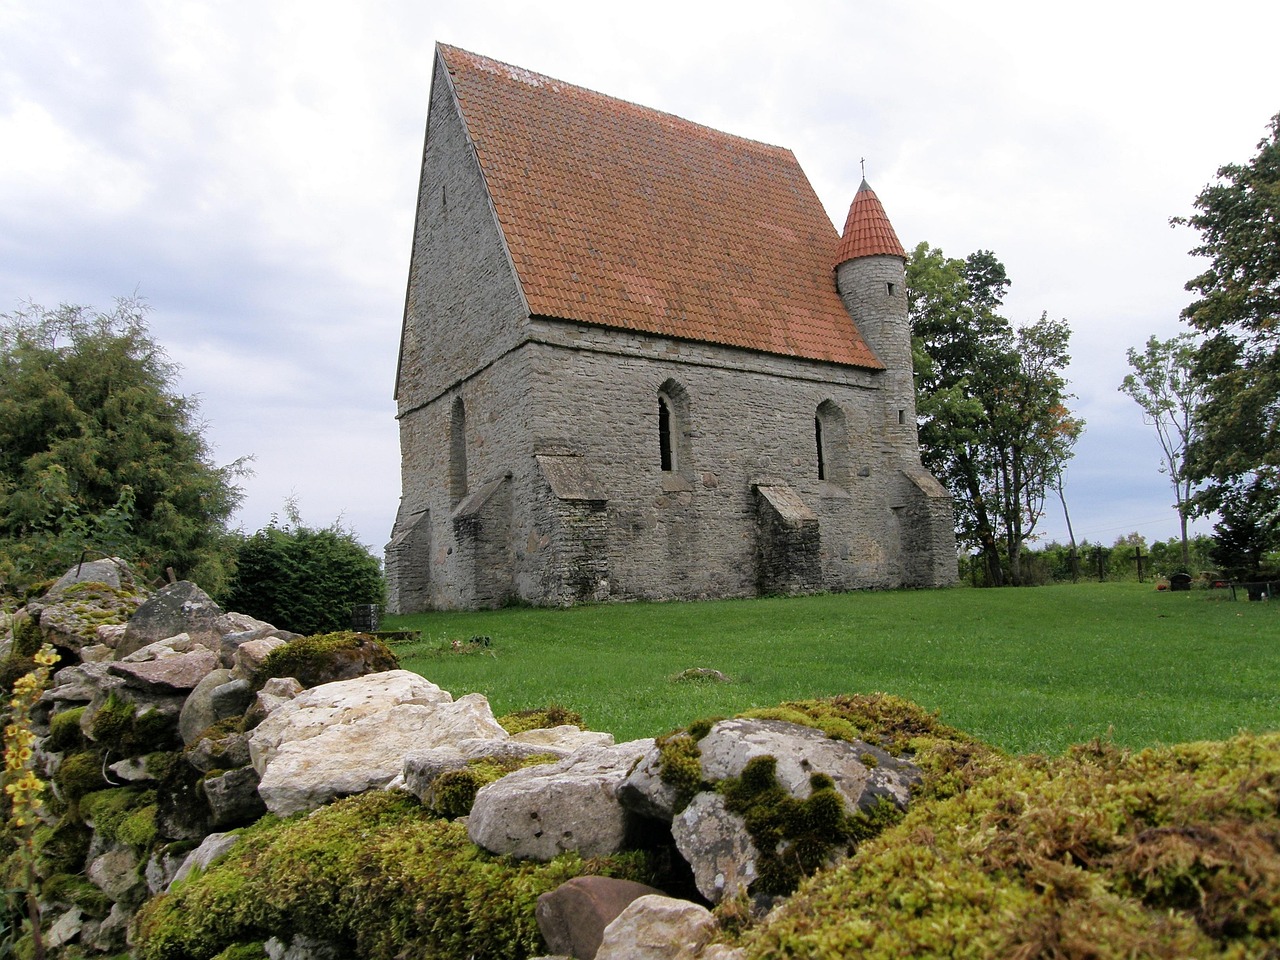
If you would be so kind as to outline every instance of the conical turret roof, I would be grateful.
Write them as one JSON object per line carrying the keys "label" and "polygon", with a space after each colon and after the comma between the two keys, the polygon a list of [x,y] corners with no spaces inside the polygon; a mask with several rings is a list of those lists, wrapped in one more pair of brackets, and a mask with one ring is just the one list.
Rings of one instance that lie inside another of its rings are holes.
{"label": "conical turret roof", "polygon": [[888,255],[906,258],[906,254],[876,194],[864,178],[850,208],[836,254],[835,267],[854,258],[877,255]]}

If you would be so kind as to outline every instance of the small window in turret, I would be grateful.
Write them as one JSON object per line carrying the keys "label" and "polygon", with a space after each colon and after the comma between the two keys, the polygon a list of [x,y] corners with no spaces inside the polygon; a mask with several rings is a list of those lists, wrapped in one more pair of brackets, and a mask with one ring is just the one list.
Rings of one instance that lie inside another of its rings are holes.
{"label": "small window in turret", "polygon": [[893,296],[895,292],[895,285],[893,282],[889,282],[886,284],[887,292],[887,296]]}

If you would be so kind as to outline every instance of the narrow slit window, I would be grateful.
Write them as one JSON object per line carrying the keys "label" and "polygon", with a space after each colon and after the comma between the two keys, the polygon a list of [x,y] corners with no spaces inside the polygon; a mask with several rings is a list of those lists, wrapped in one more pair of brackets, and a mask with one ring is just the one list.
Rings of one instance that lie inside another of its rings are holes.
{"label": "narrow slit window", "polygon": [[892,282],[888,282],[886,285],[888,295],[893,296],[895,292],[895,284]]}
{"label": "narrow slit window", "polygon": [[906,422],[905,417],[905,410],[899,408],[898,413],[898,425],[905,425]]}
{"label": "narrow slit window", "polygon": [[815,417],[814,422],[817,459],[817,474],[819,480],[826,480],[826,470],[823,445],[823,439],[822,422],[820,417]]}
{"label": "narrow slit window", "polygon": [[661,471],[670,472],[675,469],[673,451],[671,413],[666,398],[659,395],[658,402],[658,418]]}

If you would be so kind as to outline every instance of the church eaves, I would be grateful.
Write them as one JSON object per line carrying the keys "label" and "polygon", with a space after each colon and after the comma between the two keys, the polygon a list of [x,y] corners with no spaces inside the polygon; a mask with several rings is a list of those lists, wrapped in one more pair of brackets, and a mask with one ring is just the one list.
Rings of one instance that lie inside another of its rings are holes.
{"label": "church eaves", "polygon": [[837,250],[834,267],[849,260],[867,256],[884,255],[906,258],[906,254],[877,196],[864,179],[851,205]]}
{"label": "church eaves", "polygon": [[742,138],[442,44],[436,48],[448,74],[519,280],[532,315],[873,369],[883,367],[861,336],[835,290],[830,257],[840,239],[791,151]]}

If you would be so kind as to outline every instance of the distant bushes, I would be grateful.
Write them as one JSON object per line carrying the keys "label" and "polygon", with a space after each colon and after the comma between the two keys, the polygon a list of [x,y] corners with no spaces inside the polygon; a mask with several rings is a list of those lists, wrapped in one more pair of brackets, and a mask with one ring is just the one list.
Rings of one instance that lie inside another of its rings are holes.
{"label": "distant bushes", "polygon": [[382,604],[385,600],[385,584],[380,561],[338,523],[320,530],[303,525],[292,503],[286,511],[287,523],[281,526],[276,519],[251,536],[241,538],[236,548],[236,570],[225,597],[221,597],[224,606],[301,634],[330,633],[351,627],[351,607],[363,604]]}

